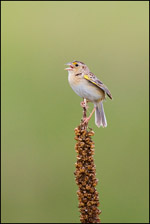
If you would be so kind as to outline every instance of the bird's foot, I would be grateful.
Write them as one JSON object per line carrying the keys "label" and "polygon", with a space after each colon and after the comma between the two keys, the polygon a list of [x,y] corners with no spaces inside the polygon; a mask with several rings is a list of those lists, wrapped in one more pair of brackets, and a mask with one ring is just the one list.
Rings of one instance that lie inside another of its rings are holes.
{"label": "bird's foot", "polygon": [[83,118],[83,120],[84,124],[88,124],[88,123],[90,119],[89,117],[85,117],[87,118]]}
{"label": "bird's foot", "polygon": [[95,107],[94,107],[89,117],[87,117],[83,119],[85,124],[89,124],[88,123],[96,109]]}
{"label": "bird's foot", "polygon": [[80,104],[81,107],[84,108],[88,109],[89,108],[86,103],[87,102],[82,101]]}

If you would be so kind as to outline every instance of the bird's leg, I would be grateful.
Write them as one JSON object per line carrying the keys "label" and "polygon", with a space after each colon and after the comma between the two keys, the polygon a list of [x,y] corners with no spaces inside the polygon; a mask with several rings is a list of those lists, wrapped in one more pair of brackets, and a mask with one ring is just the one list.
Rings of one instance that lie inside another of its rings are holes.
{"label": "bird's leg", "polygon": [[83,122],[86,126],[86,123],[84,123],[85,118],[86,120],[87,114],[86,116],[88,106],[87,108],[87,101],[84,97],[83,100],[80,104],[83,109]]}
{"label": "bird's leg", "polygon": [[88,109],[87,100],[84,98],[82,102],[80,104],[82,108],[84,108]]}
{"label": "bird's leg", "polygon": [[89,117],[87,118],[88,117],[84,118],[84,123],[88,123],[88,122],[91,118],[96,109],[96,107],[94,107]]}

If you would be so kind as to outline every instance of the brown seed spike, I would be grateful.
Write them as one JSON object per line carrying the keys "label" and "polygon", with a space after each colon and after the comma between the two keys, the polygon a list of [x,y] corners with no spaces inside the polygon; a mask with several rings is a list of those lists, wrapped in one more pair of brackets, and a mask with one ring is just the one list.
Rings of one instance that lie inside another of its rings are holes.
{"label": "brown seed spike", "polygon": [[81,123],[76,129],[75,127],[75,139],[77,142],[75,146],[75,148],[77,155],[77,161],[75,165],[76,169],[74,173],[76,182],[78,186],[78,190],[77,192],[79,204],[78,205],[80,213],[80,219],[81,223],[100,223],[100,219],[99,216],[101,212],[98,208],[99,204],[99,200],[98,193],[95,187],[96,187],[98,181],[96,178],[96,172],[93,155],[94,155],[94,147],[95,149],[94,143],[91,138],[94,134],[94,133],[91,128],[88,132],[87,128],[87,124],[85,124],[82,120]]}

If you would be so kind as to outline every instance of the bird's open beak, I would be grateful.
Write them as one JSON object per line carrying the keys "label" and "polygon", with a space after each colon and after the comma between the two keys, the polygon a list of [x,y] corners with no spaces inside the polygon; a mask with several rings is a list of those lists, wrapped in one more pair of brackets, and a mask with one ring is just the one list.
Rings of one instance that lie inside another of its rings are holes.
{"label": "bird's open beak", "polygon": [[69,71],[73,69],[72,63],[68,62],[70,63],[68,63],[64,65],[68,65],[71,66],[64,69]]}

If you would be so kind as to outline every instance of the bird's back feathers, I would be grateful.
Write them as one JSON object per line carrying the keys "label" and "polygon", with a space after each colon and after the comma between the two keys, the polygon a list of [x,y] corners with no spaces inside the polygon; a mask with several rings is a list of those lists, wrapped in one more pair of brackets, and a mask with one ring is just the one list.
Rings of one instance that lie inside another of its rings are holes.
{"label": "bird's back feathers", "polygon": [[84,75],[84,78],[101,89],[110,97],[111,100],[112,98],[112,96],[110,92],[106,86],[91,72],[89,73]]}

